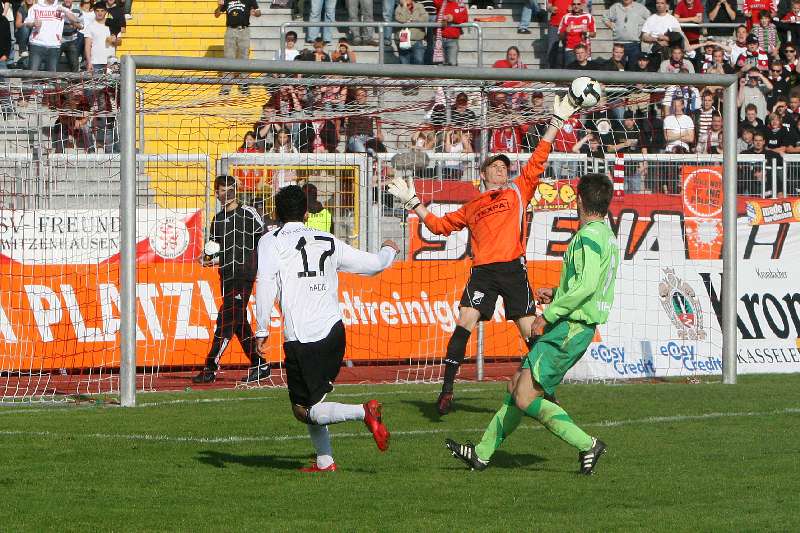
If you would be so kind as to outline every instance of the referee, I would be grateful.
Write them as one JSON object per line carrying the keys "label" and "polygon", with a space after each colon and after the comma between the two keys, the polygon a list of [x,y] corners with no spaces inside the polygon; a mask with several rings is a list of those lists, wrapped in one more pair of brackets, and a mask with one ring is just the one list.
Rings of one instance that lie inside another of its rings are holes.
{"label": "referee", "polygon": [[215,180],[215,194],[222,208],[212,219],[209,239],[219,244],[219,252],[213,256],[201,256],[201,264],[206,267],[218,265],[223,299],[222,306],[218,314],[212,345],[207,357],[204,369],[192,379],[194,383],[213,383],[216,379],[220,359],[233,336],[237,336],[244,352],[250,358],[251,368],[243,382],[257,382],[270,376],[270,366],[261,356],[247,316],[247,308],[257,272],[257,247],[264,228],[261,217],[253,207],[241,205],[236,198],[236,178],[228,175],[220,175]]}
{"label": "referee", "polygon": [[[249,59],[250,45],[250,17],[261,17],[261,12],[256,0],[219,0],[214,12],[215,18],[219,18],[224,11],[226,18],[226,29],[224,37],[224,57],[228,59]],[[246,83],[240,86],[241,94],[249,95],[249,87]],[[230,94],[230,87],[224,84],[219,94],[224,95]],[[239,76],[234,73],[234,77]]]}

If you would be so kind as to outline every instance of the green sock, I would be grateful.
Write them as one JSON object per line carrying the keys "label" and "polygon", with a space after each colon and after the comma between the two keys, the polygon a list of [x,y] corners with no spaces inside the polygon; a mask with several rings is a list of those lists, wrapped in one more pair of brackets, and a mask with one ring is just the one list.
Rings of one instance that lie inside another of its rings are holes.
{"label": "green sock", "polygon": [[477,456],[483,461],[488,461],[502,443],[519,425],[522,419],[523,413],[515,404],[513,397],[510,393],[507,393],[501,407],[496,413],[487,428],[480,442],[475,448]]}
{"label": "green sock", "polygon": [[592,446],[592,438],[577,426],[560,406],[541,397],[537,397],[524,412],[543,424],[549,431],[580,451],[588,451]]}

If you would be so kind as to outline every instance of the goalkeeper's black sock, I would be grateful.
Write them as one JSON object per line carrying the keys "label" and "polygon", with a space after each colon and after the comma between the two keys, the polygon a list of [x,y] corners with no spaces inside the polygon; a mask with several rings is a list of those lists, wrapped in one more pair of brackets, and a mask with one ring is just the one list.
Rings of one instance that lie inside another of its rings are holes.
{"label": "goalkeeper's black sock", "polygon": [[442,388],[442,392],[447,393],[452,392],[455,376],[465,356],[466,348],[471,332],[465,328],[457,325],[448,343],[445,361],[445,369],[444,382]]}

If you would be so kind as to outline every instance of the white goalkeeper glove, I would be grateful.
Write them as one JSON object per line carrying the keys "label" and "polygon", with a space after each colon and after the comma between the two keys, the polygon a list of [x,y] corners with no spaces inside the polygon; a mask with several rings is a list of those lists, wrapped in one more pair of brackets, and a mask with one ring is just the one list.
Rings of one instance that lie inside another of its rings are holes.
{"label": "white goalkeeper glove", "polygon": [[409,210],[413,210],[421,203],[416,194],[412,177],[406,181],[401,177],[397,176],[388,184],[387,188],[388,192],[401,201],[405,209]]}
{"label": "white goalkeeper glove", "polygon": [[554,95],[553,114],[550,124],[559,129],[563,128],[563,123],[577,112],[581,107],[570,101],[569,97],[565,94],[564,96]]}

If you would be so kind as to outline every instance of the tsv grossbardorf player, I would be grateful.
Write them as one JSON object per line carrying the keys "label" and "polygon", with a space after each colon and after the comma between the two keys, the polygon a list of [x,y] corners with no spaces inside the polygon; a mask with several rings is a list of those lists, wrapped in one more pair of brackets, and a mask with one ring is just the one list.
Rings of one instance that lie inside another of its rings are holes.
{"label": "tsv grossbardorf player", "polygon": [[580,108],[566,97],[555,95],[553,114],[549,125],[529,160],[516,179],[509,179],[510,160],[502,154],[488,156],[482,163],[480,173],[485,191],[458,209],[441,217],[432,214],[419,200],[414,189],[413,181],[396,177],[388,187],[390,193],[404,203],[404,208],[414,211],[433,234],[447,235],[465,228],[469,230],[473,264],[469,279],[460,300],[460,310],[456,327],[448,343],[445,359],[445,372],[442,389],[437,401],[438,412],[442,415],[447,414],[451,409],[455,376],[464,358],[469,337],[479,321],[488,320],[493,316],[498,296],[503,298],[506,318],[514,321],[529,348],[531,344],[531,325],[535,317],[535,302],[528,280],[525,255],[526,243],[526,210],[543,173],[554,139],[565,121]]}
{"label": "tsv grossbardorf player", "polygon": [[258,275],[256,289],[256,312],[259,329],[255,334],[260,350],[269,332],[270,319],[275,299],[279,298],[283,318],[285,367],[290,401],[295,418],[307,425],[309,434],[316,451],[316,460],[310,467],[302,468],[303,472],[328,472],[336,470],[327,425],[349,421],[363,421],[372,434],[379,449],[384,452],[388,447],[390,434],[381,420],[381,405],[374,399],[363,404],[347,404],[325,401],[339,372],[345,352],[346,341],[338,297],[338,271],[369,275],[377,274],[391,265],[399,248],[393,241],[385,241],[377,255],[357,250],[326,232],[307,227],[304,223],[307,213],[306,193],[297,185],[281,188],[275,198],[276,214],[283,227],[262,236],[258,248]]}

